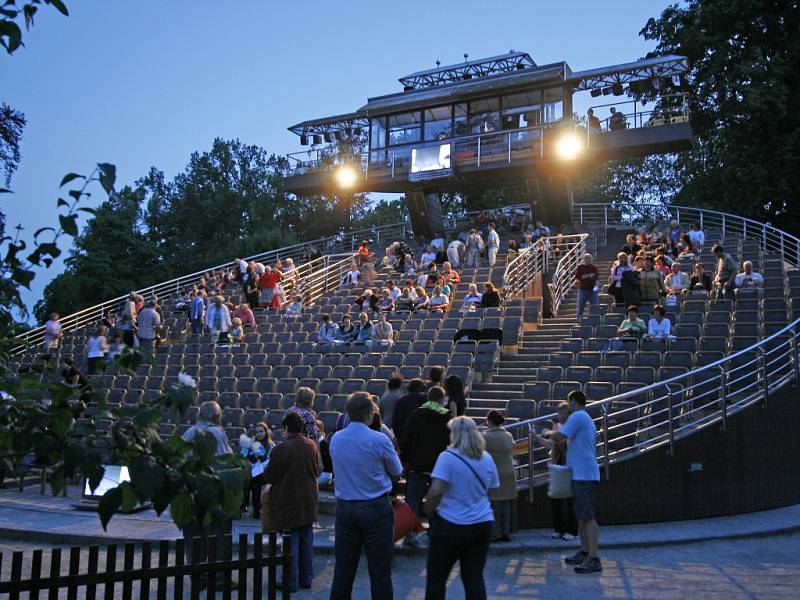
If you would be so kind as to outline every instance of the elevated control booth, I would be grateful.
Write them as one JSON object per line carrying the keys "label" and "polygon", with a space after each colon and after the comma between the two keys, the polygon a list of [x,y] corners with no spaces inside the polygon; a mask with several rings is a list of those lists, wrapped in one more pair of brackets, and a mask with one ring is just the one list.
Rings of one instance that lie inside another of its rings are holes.
{"label": "elevated control booth", "polygon": [[[371,98],[355,112],[298,123],[289,128],[311,149],[289,155],[292,172],[286,181],[288,191],[298,194],[331,194],[345,187],[352,192],[404,192],[416,234],[430,238],[443,232],[439,193],[473,191],[507,182],[525,182],[536,217],[553,224],[569,222],[572,199],[571,176],[589,164],[607,160],[689,149],[691,144],[688,103],[681,76],[689,69],[685,57],[667,56],[574,73],[566,62],[539,65],[525,52],[512,53],[418,72],[400,78],[401,92]],[[582,92],[592,95],[594,118],[576,118],[573,113],[573,95]],[[630,99],[635,96],[649,98],[649,104]],[[614,104],[609,97],[627,95]]]}

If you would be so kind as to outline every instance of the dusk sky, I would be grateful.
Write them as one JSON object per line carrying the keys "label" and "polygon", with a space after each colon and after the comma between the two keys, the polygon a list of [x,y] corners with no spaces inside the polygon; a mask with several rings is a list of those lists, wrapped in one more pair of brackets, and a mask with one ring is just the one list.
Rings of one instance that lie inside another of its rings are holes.
{"label": "dusk sky", "polygon": [[[24,36],[25,48],[0,58],[0,99],[26,114],[28,121],[22,144],[23,163],[10,185],[16,194],[0,196],[9,228],[21,222],[29,235],[38,227],[54,224],[58,184],[66,172],[88,173],[96,162],[113,162],[118,168],[118,185],[131,183],[155,165],[171,178],[185,167],[192,152],[208,150],[214,137],[235,138],[283,154],[300,150],[299,139],[285,128],[302,120],[349,112],[363,105],[369,97],[403,90],[396,78],[419,70],[463,61],[465,51],[473,59],[505,53],[512,49],[527,52],[540,64],[565,60],[574,71],[636,60],[653,48],[637,35],[649,17],[656,16],[671,2],[660,0],[631,0],[544,2],[538,0],[493,2],[457,1],[349,2],[246,0],[234,3],[185,0],[124,2],[120,0],[68,0],[69,18],[42,5],[33,28]],[[31,308],[55,269],[37,275],[33,293],[25,296]],[[575,111],[584,111],[590,98],[576,97]],[[99,202],[103,190],[92,190]]]}

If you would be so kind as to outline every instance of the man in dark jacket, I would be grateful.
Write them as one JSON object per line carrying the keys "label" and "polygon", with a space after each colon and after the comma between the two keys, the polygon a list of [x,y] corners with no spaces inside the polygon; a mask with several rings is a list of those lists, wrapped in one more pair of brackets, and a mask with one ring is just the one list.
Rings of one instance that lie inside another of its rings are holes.
{"label": "man in dark jacket", "polygon": [[[448,408],[444,405],[445,393],[443,388],[435,386],[428,390],[426,402],[420,407],[411,412],[406,421],[400,444],[400,455],[402,463],[407,470],[406,500],[419,518],[423,518],[422,501],[431,483],[430,475],[440,453],[446,449],[449,443],[450,433],[447,425],[452,416]],[[405,539],[408,545],[416,545],[420,542],[413,532]]]}
{"label": "man in dark jacket", "polygon": [[402,439],[403,429],[407,419],[410,413],[424,404],[427,400],[425,383],[422,379],[414,378],[409,383],[407,388],[408,393],[400,398],[395,406],[392,423],[392,428],[397,439]]}
{"label": "man in dark jacket", "polygon": [[303,435],[304,425],[302,417],[296,413],[288,413],[282,423],[289,437],[273,449],[263,477],[266,484],[272,484],[269,494],[269,530],[291,530],[291,581],[282,583],[296,593],[298,584],[303,588],[310,588],[313,577],[313,523],[316,517],[318,502],[318,490],[317,479],[322,469],[320,456],[316,443]]}

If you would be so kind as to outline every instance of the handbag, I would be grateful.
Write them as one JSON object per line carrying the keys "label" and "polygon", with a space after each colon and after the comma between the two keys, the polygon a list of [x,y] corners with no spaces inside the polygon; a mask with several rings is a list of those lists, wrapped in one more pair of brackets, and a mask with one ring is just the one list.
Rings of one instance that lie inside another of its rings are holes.
{"label": "handbag", "polygon": [[572,471],[571,467],[560,465],[551,465],[548,467],[549,475],[549,482],[547,496],[553,499],[564,499],[572,497]]}
{"label": "handbag", "polygon": [[413,531],[420,534],[423,530],[422,524],[417,516],[411,508],[405,501],[395,500],[393,504],[394,521],[393,536],[394,541],[396,542],[404,538]]}
{"label": "handbag", "polygon": [[259,304],[264,305],[268,305],[272,303],[273,297],[275,292],[275,288],[264,288],[260,291],[259,300]]}

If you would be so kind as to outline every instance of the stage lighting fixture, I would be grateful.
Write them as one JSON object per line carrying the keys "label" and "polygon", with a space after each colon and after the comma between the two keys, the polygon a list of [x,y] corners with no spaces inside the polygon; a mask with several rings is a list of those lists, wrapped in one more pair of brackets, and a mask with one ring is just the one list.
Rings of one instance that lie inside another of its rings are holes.
{"label": "stage lighting fixture", "polygon": [[472,78],[472,74],[470,73],[466,73],[463,75],[463,79],[465,80],[469,80]]}
{"label": "stage lighting fixture", "polygon": [[300,136],[300,141],[301,145],[305,146],[308,145],[308,137],[304,134]]}
{"label": "stage lighting fixture", "polygon": [[339,168],[336,174],[336,178],[338,182],[341,187],[351,187],[356,181],[356,173],[354,169],[350,167],[344,166]]}
{"label": "stage lighting fixture", "polygon": [[337,130],[334,134],[336,140],[340,142],[341,142],[344,136],[343,137],[343,133],[341,130]]}
{"label": "stage lighting fixture", "polygon": [[602,88],[602,94],[605,96],[610,95],[612,92],[612,88],[611,86],[607,86],[607,87]]}
{"label": "stage lighting fixture", "polygon": [[518,62],[516,65],[517,70],[523,70],[527,67],[521,62]]}
{"label": "stage lighting fixture", "polygon": [[358,137],[360,137],[362,133],[362,129],[360,127],[356,127],[353,131],[355,136]]}
{"label": "stage lighting fixture", "polygon": [[624,88],[622,83],[618,82],[612,85],[612,91],[615,96],[619,96],[623,95],[624,91]]}
{"label": "stage lighting fixture", "polygon": [[414,90],[415,89],[414,87],[409,85],[405,85],[403,89],[404,92],[409,92]]}
{"label": "stage lighting fixture", "polygon": [[582,145],[581,141],[577,135],[573,133],[566,133],[559,138],[556,143],[556,151],[559,157],[563,160],[573,160],[582,152]]}
{"label": "stage lighting fixture", "polygon": [[322,138],[319,134],[315,134],[314,136],[313,134],[313,145],[318,145],[322,143]]}
{"label": "stage lighting fixture", "polygon": [[600,88],[594,88],[590,90],[591,97],[599,97],[602,93],[602,89]]}
{"label": "stage lighting fixture", "polygon": [[330,143],[333,142],[333,137],[331,133],[329,132],[325,132],[324,135],[324,140],[326,143]]}

